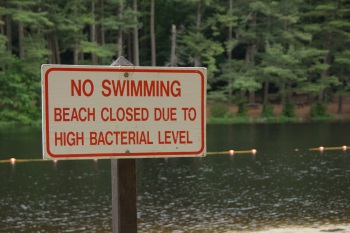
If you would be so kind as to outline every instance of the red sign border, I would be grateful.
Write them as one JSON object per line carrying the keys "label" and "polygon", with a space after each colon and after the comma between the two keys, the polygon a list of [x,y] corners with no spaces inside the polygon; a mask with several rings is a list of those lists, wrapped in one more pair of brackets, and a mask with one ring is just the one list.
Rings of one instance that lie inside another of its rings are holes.
{"label": "red sign border", "polygon": [[[46,150],[47,154],[56,159],[79,158],[91,158],[95,157],[100,158],[104,157],[115,158],[121,157],[125,158],[154,156],[153,157],[180,157],[199,156],[201,153],[204,157],[205,143],[206,120],[205,117],[205,93],[206,95],[205,84],[206,82],[204,74],[200,71],[196,69],[158,69],[154,68],[148,69],[142,68],[140,69],[119,67],[117,68],[112,67],[104,68],[78,67],[54,67],[48,69],[45,73],[44,77],[45,79],[45,112],[46,130],[45,128],[46,136]],[[180,152],[176,151],[172,152],[144,152],[146,153],[139,152],[135,153],[131,152],[129,154],[121,153],[78,154],[72,154],[58,155],[54,154],[50,151],[49,122],[49,108],[48,87],[49,73],[55,71],[72,71],[77,72],[81,71],[100,72],[127,72],[150,73],[186,73],[195,73],[200,75],[201,81],[201,148],[197,151],[190,151]]]}

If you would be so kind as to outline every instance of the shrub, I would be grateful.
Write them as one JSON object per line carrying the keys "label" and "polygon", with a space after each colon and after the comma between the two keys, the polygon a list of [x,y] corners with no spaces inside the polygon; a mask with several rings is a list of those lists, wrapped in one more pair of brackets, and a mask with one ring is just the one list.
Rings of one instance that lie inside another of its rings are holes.
{"label": "shrub", "polygon": [[265,118],[269,118],[274,117],[273,109],[273,105],[269,104],[267,104],[263,106],[262,112],[261,116]]}
{"label": "shrub", "polygon": [[327,106],[324,104],[320,103],[316,103],[312,105],[310,109],[310,116],[314,118],[324,117],[328,117],[330,115],[327,112]]}
{"label": "shrub", "polygon": [[238,109],[236,116],[239,117],[247,117],[248,115],[248,109],[245,103],[245,101],[240,101],[237,103]]}
{"label": "shrub", "polygon": [[213,103],[211,107],[210,106],[211,117],[218,118],[227,118],[232,117],[232,115],[229,108],[226,104],[220,103]]}
{"label": "shrub", "polygon": [[294,104],[290,102],[287,102],[283,107],[282,113],[281,115],[285,117],[290,118],[296,117],[294,106]]}

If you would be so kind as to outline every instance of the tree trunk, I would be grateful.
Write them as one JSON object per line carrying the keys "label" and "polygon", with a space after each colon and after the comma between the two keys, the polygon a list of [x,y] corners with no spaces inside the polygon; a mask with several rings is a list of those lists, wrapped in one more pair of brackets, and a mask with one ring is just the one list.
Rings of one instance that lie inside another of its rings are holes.
{"label": "tree trunk", "polygon": [[151,57],[152,61],[151,65],[154,66],[156,66],[156,52],[155,31],[155,1],[153,0],[151,0],[151,6],[150,21],[151,45]]}
{"label": "tree trunk", "polygon": [[[325,94],[326,90],[324,87],[320,92],[318,97],[318,101],[320,102],[324,102],[325,100]],[[329,70],[328,68],[324,70],[321,75],[321,83],[325,82],[325,81],[329,75]],[[330,50],[328,50],[328,51],[324,58],[323,63],[323,64],[327,64],[330,65]]]}
{"label": "tree trunk", "polygon": [[340,114],[342,113],[343,107],[343,95],[339,95],[338,100],[338,106],[337,113]]}
{"label": "tree trunk", "polygon": [[[132,63],[136,66],[138,66],[140,65],[139,56],[139,38],[138,29],[138,25],[136,24],[133,29],[133,59],[134,63]],[[139,1],[135,0],[134,1],[133,5],[135,13],[138,11],[138,2]],[[137,19],[136,13],[134,17],[135,22],[138,22],[138,17]]]}
{"label": "tree trunk", "polygon": [[[5,36],[5,32],[4,25],[2,24],[0,24],[0,34],[3,36]],[[0,64],[0,71],[4,71],[5,69],[5,65],[4,64]],[[0,21],[2,21],[4,17],[3,15],[0,15]]]}
{"label": "tree trunk", "polygon": [[[257,49],[256,42],[254,41],[252,41],[250,45],[249,44],[246,51],[246,55],[245,59],[246,63],[250,63],[253,67],[255,63],[255,57]],[[252,20],[250,26],[255,33],[256,29],[256,13],[255,11],[252,15]],[[255,103],[255,90],[249,90],[249,101],[251,104]]]}
{"label": "tree trunk", "polygon": [[51,52],[51,53],[48,57],[49,63],[52,64],[58,64],[62,63],[60,61],[59,46],[58,42],[57,33],[56,32],[52,32],[48,34],[47,39],[48,44],[48,48]]}
{"label": "tree trunk", "polygon": [[241,88],[240,95],[241,100],[242,99],[246,97],[246,90],[242,89]]}
{"label": "tree trunk", "polygon": [[281,104],[284,106],[286,103],[286,85],[284,81],[281,86],[280,90]]}
{"label": "tree trunk", "polygon": [[51,52],[48,57],[48,60],[49,64],[55,64],[54,62],[54,58],[53,43],[51,34],[53,33],[49,33],[47,36],[47,46],[49,51],[51,51]]}
{"label": "tree trunk", "polygon": [[269,87],[269,81],[265,81],[264,84],[264,92],[263,101],[263,105],[267,105],[269,102],[268,97],[269,91],[268,93]]}
{"label": "tree trunk", "polygon": [[[0,33],[1,35],[5,35],[4,25],[2,24],[0,24]],[[0,14],[0,22],[3,21],[3,15]]]}
{"label": "tree trunk", "polygon": [[249,103],[254,104],[255,102],[255,91],[251,90],[250,92],[249,90]]}
{"label": "tree trunk", "polygon": [[[197,42],[200,42],[198,41],[199,39],[201,22],[202,8],[202,0],[199,0],[197,6],[196,22],[197,38]],[[194,55],[194,67],[200,67],[201,65],[201,56],[199,52],[197,50]]]}
{"label": "tree trunk", "polygon": [[[92,22],[90,26],[90,42],[94,43],[95,41],[96,43],[96,28],[95,17],[96,19],[95,12],[95,3],[93,0],[91,3],[91,12]],[[98,59],[95,53],[91,53],[91,58],[93,66],[98,64]]]}
{"label": "tree trunk", "polygon": [[173,24],[172,27],[171,45],[171,49],[170,66],[172,67],[176,67],[177,65],[176,48],[176,25]]}
{"label": "tree trunk", "polygon": [[12,27],[11,23],[12,24],[11,16],[12,15],[8,14],[6,16],[6,28],[7,44],[7,50],[11,55],[12,53]]}
{"label": "tree trunk", "polygon": [[127,56],[129,61],[132,61],[133,59],[132,40],[132,36],[131,32],[128,32],[127,35],[127,54],[128,54]]}
{"label": "tree trunk", "polygon": [[[78,62],[80,63],[84,61],[85,59],[84,54],[82,51],[81,52],[79,48],[78,58]],[[81,45],[81,40],[80,43]]]}
{"label": "tree trunk", "polygon": [[54,33],[54,40],[53,38],[54,45],[54,49],[55,59],[57,64],[61,64],[60,53],[58,38],[56,30]]}
{"label": "tree trunk", "polygon": [[79,45],[79,41],[76,37],[75,39],[74,50],[73,61],[74,65],[77,65],[79,61],[79,48],[78,50]]}
{"label": "tree trunk", "polygon": [[[103,27],[102,25],[98,24],[97,27],[97,41],[100,45],[104,45],[105,43],[105,37]],[[104,6],[104,0],[99,0],[98,2],[98,6],[97,6],[99,10],[100,14],[97,15],[98,21],[103,21],[104,17],[104,10],[103,12]]]}
{"label": "tree trunk", "polygon": [[[24,25],[22,21],[19,21],[18,24],[18,32],[19,48],[19,58],[22,59],[23,59],[25,55],[24,40]],[[22,7],[20,6],[18,6],[18,10],[21,11],[22,9]]]}
{"label": "tree trunk", "polygon": [[[331,56],[333,45],[333,39],[334,35],[332,31],[329,31],[326,36],[325,46],[327,51],[327,53],[324,58],[323,63],[329,65],[330,67],[331,61]],[[318,102],[324,102],[326,98],[326,88],[324,88],[319,94]],[[321,83],[325,82],[329,75],[329,67],[322,72],[321,79]],[[339,1],[337,1],[337,7],[338,9],[333,10],[332,15],[332,19],[330,19],[330,21],[335,20],[337,20],[337,12],[339,8],[341,6]]]}
{"label": "tree trunk", "polygon": [[[245,57],[245,61],[246,63],[250,63],[251,59],[251,45],[248,45],[246,50]],[[249,101],[251,100],[250,95],[251,97],[251,91],[249,90],[248,89],[249,93]],[[242,90],[241,92],[241,98],[242,96]]]}
{"label": "tree trunk", "polygon": [[[232,99],[233,89],[233,84],[232,86],[233,81],[233,77],[231,75],[228,79],[228,87],[229,85],[228,92],[228,103],[231,104],[232,104],[233,98]],[[229,68],[229,72],[233,71],[232,70],[232,49],[230,46],[227,51],[228,61]],[[231,43],[232,38],[232,34],[233,30],[232,24],[229,24],[228,31],[228,43]],[[233,0],[229,0],[229,12],[232,13],[233,5]]]}
{"label": "tree trunk", "polygon": [[[118,49],[117,53],[118,57],[122,56],[123,54],[123,29],[121,28],[119,28],[118,35]],[[119,20],[122,21],[123,15],[123,8],[124,6],[123,1],[125,0],[121,0],[120,3],[118,15]]]}
{"label": "tree trunk", "polygon": [[286,96],[287,94],[287,101],[290,102],[291,102],[292,96],[292,84],[290,80],[288,80],[287,83],[287,91],[286,89],[287,93]]}

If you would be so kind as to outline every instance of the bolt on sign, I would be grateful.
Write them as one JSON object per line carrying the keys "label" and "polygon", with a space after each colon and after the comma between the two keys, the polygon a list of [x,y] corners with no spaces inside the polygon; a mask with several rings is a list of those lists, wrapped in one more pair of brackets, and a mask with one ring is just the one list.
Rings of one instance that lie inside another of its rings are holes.
{"label": "bolt on sign", "polygon": [[181,157],[204,156],[206,151],[206,68],[173,68],[122,66],[78,66],[56,65],[42,65],[41,71],[42,77],[43,131],[43,159],[129,158],[152,157]]}

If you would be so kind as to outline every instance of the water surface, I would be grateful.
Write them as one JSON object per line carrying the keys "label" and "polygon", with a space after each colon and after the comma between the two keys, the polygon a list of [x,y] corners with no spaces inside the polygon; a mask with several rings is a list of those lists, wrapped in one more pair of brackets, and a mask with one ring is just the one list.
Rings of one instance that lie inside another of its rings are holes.
{"label": "water surface", "polygon": [[[350,191],[350,151],[308,151],[310,147],[350,145],[348,134],[350,127],[350,123],[314,123],[308,124],[225,125],[211,125],[207,127],[207,151],[213,151],[257,149],[258,153],[254,156],[250,154],[238,155],[213,155],[202,158],[143,159],[137,160],[138,216],[138,232],[207,232],[246,231],[285,226],[314,226],[328,224],[350,224],[350,199],[347,195]],[[0,232],[111,232],[111,173],[109,160],[86,160],[82,161],[36,162],[25,162],[12,165],[8,163],[0,163]],[[12,157],[26,159],[41,158],[41,131],[37,129],[9,129],[0,131],[0,160]]]}

